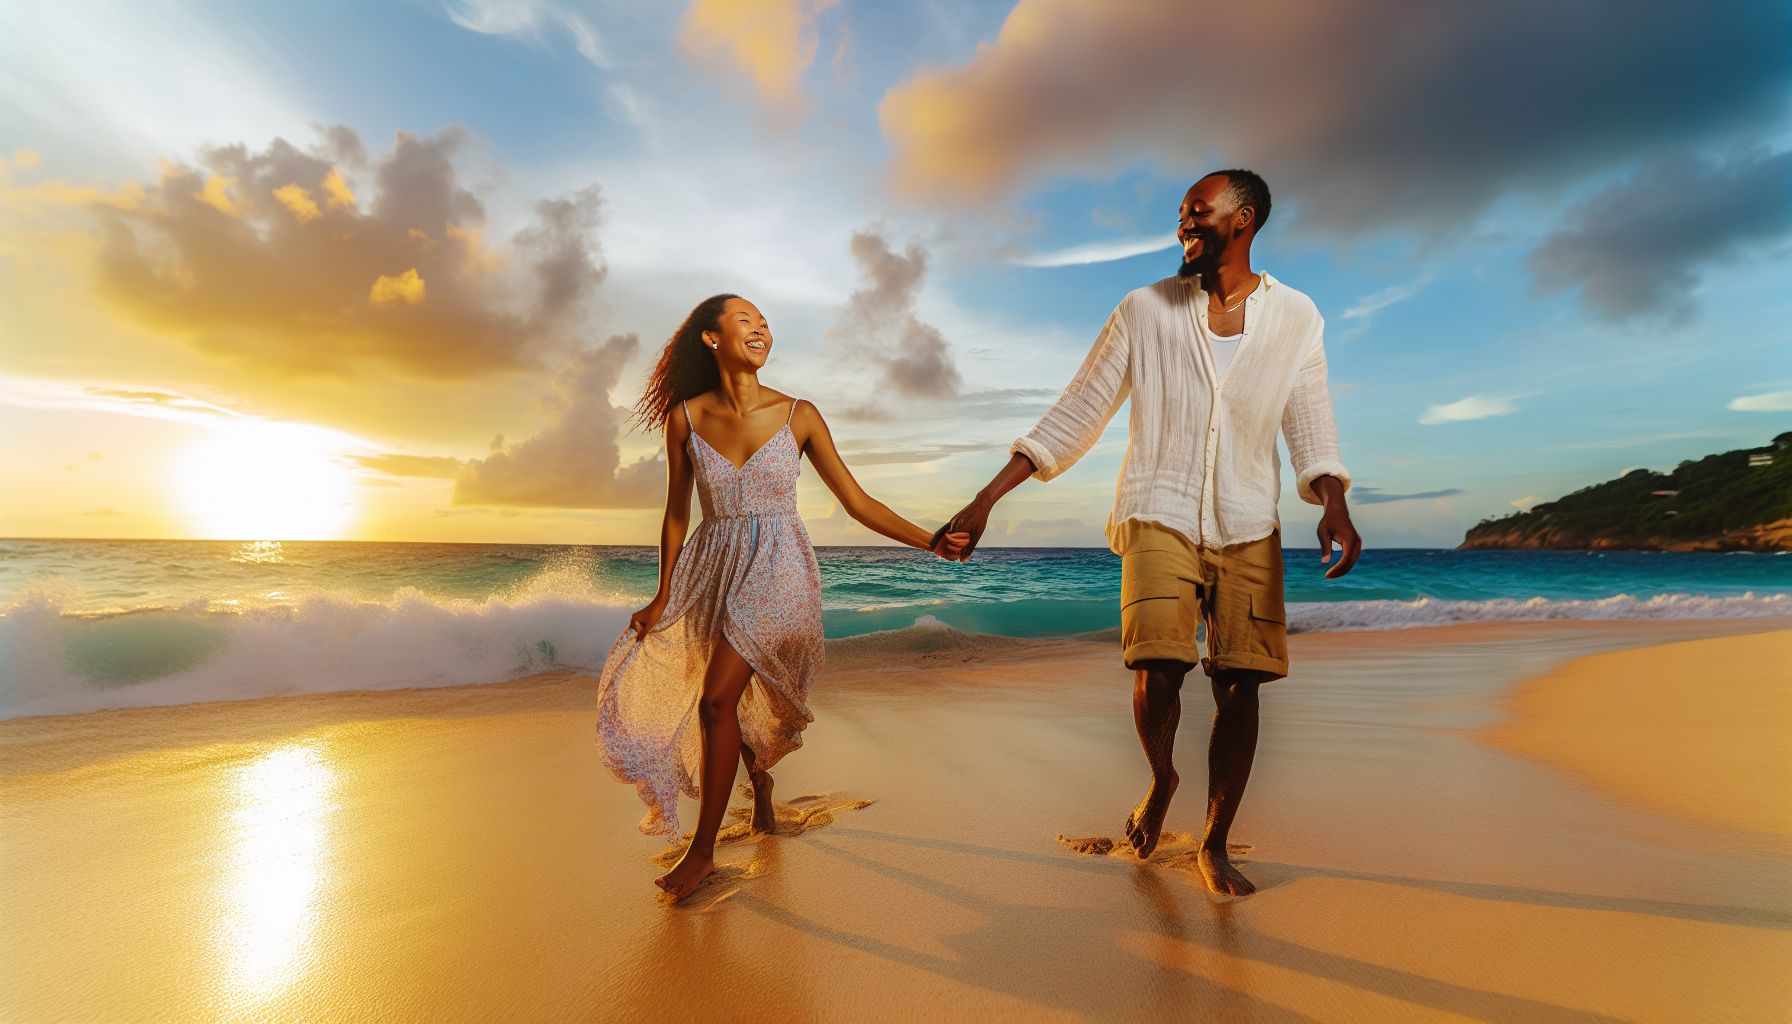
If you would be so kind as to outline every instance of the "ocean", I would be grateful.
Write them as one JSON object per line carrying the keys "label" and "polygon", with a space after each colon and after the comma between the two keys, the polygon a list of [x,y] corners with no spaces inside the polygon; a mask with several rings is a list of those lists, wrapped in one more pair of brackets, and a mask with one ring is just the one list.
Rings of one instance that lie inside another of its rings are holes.
{"label": "ocean", "polygon": [[[652,547],[294,542],[0,540],[0,718],[328,691],[490,683],[558,667],[597,669],[633,611],[652,596],[658,551]],[[1365,552],[1350,577],[1326,582],[1316,550],[1286,549],[1290,631],[1377,630],[1485,620],[1706,618],[1792,615],[1792,555],[1376,549]],[[962,566],[899,547],[820,547],[825,632],[831,638],[888,630],[941,628],[1018,637],[1073,634],[1118,626],[1119,559],[1102,549],[983,549]]]}

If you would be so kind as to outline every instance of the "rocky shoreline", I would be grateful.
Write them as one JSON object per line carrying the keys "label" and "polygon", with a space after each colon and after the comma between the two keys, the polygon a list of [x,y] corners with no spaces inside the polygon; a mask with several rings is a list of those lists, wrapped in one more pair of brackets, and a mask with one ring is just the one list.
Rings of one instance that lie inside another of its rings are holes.
{"label": "rocky shoreline", "polygon": [[1456,550],[1615,550],[1681,552],[1747,552],[1770,553],[1792,550],[1792,517],[1771,523],[1737,529],[1710,536],[1690,538],[1653,536],[1649,537],[1588,535],[1582,531],[1547,527],[1504,530],[1472,530]]}

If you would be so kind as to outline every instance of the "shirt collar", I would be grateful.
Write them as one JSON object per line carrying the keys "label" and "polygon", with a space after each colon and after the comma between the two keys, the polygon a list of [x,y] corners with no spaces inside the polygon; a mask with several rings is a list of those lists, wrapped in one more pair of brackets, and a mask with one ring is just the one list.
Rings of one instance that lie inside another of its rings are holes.
{"label": "shirt collar", "polygon": [[[1259,291],[1267,292],[1280,283],[1267,271],[1267,270],[1257,272],[1260,277],[1260,284],[1258,289],[1253,291],[1253,296]],[[1201,286],[1199,277],[1185,279],[1185,283],[1190,290],[1198,296],[1205,294],[1204,290]]]}

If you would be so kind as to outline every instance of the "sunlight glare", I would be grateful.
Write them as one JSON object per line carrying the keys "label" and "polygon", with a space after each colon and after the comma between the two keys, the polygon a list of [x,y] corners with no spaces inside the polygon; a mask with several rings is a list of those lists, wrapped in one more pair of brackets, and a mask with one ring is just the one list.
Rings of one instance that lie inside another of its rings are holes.
{"label": "sunlight glare", "polygon": [[327,815],[332,809],[333,777],[319,752],[307,745],[290,745],[255,759],[237,772],[231,796],[236,805],[230,815],[234,870],[225,895],[225,912],[219,937],[227,967],[225,974],[228,987],[252,1001],[267,998],[297,979],[317,925]]}
{"label": "sunlight glare", "polygon": [[352,503],[354,472],[330,453],[339,444],[332,432],[297,423],[237,423],[190,454],[179,476],[180,496],[196,522],[195,536],[210,539],[272,540],[336,540],[357,511]]}

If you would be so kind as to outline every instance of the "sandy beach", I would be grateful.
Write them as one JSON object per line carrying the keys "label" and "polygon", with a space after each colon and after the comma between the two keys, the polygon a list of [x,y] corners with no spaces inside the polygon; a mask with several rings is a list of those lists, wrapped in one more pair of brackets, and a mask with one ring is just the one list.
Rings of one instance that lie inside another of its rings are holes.
{"label": "sandy beach", "polygon": [[[566,671],[485,687],[330,694],[0,722],[0,1020],[612,1021],[759,1020],[1768,1021],[1792,1016],[1792,857],[1786,759],[1791,621],[1733,620],[1506,623],[1294,637],[1294,675],[1266,690],[1259,764],[1233,838],[1252,847],[1242,868],[1264,891],[1244,902],[1210,902],[1172,839],[1151,863],[1073,852],[1054,838],[1113,837],[1149,781],[1129,717],[1129,682],[1110,639],[1022,641],[916,629],[833,642],[813,700],[819,719],[776,776],[792,834],[722,846],[727,877],[676,908],[660,904],[650,883],[662,841],[638,834],[639,801],[600,770],[592,742],[593,679]],[[1177,758],[1186,784],[1168,826],[1198,828],[1207,700],[1196,678],[1187,692]],[[1672,769],[1706,751],[1714,756],[1691,776]]]}

